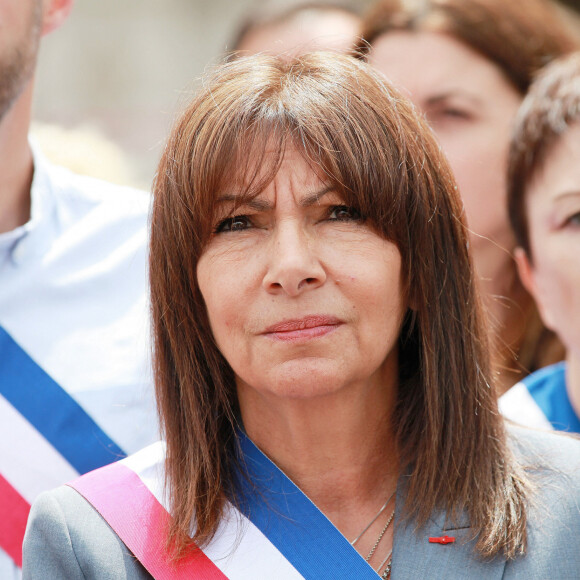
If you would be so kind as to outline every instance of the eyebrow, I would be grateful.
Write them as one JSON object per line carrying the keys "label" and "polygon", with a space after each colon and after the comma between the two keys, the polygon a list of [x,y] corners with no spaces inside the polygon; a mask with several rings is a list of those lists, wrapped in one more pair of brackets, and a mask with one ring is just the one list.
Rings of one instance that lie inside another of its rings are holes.
{"label": "eyebrow", "polygon": [[[321,198],[330,193],[335,191],[335,185],[328,185],[322,189],[305,195],[299,202],[300,207],[306,208],[319,203]],[[257,198],[253,198],[243,202],[237,207],[245,207],[257,211],[265,211],[273,209],[274,204],[268,200],[265,200]],[[223,194],[217,198],[217,204],[232,203],[236,203],[244,196],[233,194]]]}
{"label": "eyebrow", "polygon": [[308,194],[301,199],[299,205],[302,207],[309,207],[316,204],[320,202],[320,199],[329,193],[335,192],[335,188],[333,185],[329,185],[318,191]]}
{"label": "eyebrow", "polygon": [[576,198],[580,197],[580,190],[567,190],[569,191],[564,191],[555,195],[553,198],[554,202],[565,201],[571,198]]}
{"label": "eyebrow", "polygon": [[481,99],[477,96],[463,90],[459,89],[450,89],[450,90],[434,95],[426,99],[426,105],[437,105],[448,100],[456,98],[461,98],[466,100],[475,105],[481,104]]}

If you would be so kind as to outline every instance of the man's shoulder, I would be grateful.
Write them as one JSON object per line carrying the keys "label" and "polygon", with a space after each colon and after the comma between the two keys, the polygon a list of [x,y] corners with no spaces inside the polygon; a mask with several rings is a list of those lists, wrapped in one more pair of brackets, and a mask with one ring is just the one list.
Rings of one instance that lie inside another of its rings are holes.
{"label": "man's shoulder", "polygon": [[83,215],[88,211],[106,212],[112,220],[130,217],[141,218],[148,215],[151,198],[148,192],[131,187],[112,183],[98,178],[78,174],[64,167],[52,164],[45,159],[35,159],[35,173],[32,187],[38,189],[40,196],[49,192],[54,194],[56,204],[65,205],[69,211],[78,212]]}
{"label": "man's shoulder", "polygon": [[95,177],[78,174],[64,167],[47,163],[45,167],[53,186],[63,193],[69,195],[92,200],[96,202],[111,203],[122,203],[126,201],[132,204],[136,203],[143,208],[149,208],[150,195],[146,191],[123,185],[115,184]]}

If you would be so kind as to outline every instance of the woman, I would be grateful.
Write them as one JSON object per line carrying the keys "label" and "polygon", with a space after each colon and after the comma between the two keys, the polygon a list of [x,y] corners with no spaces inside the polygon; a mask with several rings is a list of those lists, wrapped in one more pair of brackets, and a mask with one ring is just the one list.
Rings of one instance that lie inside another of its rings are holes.
{"label": "woman", "polygon": [[[218,68],[175,126],[159,167],[152,220],[151,276],[158,403],[166,441],[166,453],[157,447],[71,484],[96,507],[67,487],[43,496],[33,509],[24,549],[25,577],[80,577],[147,578],[134,553],[157,578],[387,578],[460,577],[466,578],[565,577],[580,567],[578,548],[562,541],[580,530],[579,443],[548,436],[508,437],[494,399],[461,206],[451,173],[428,129],[409,104],[366,64],[345,56],[316,53],[287,63],[269,56],[240,59]],[[551,514],[540,513],[532,503],[530,465],[552,484],[543,489],[538,504],[553,506]],[[557,559],[542,547],[554,541],[562,551]],[[541,467],[537,455],[551,456],[555,469]]]}
{"label": "woman", "polygon": [[547,66],[533,83],[520,110],[510,151],[508,178],[508,202],[510,221],[519,244],[515,254],[521,279],[537,303],[545,323],[556,332],[566,346],[566,361],[548,366],[528,376],[502,398],[502,411],[508,416],[518,415],[522,408],[522,397],[530,414],[538,414],[552,428],[580,433],[580,328],[578,324],[580,313],[580,239],[578,226],[580,222],[580,69],[580,53],[574,53]]}
{"label": "woman", "polygon": [[533,301],[520,282],[512,256],[515,243],[507,217],[505,180],[507,153],[514,117],[535,72],[549,60],[573,49],[577,43],[550,5],[541,0],[431,0],[415,2],[385,0],[377,3],[363,22],[362,41],[359,48],[371,64],[383,73],[410,98],[426,116],[448,158],[458,182],[471,232],[470,242],[481,291],[493,325],[493,367],[500,393],[505,391],[526,374],[563,358],[563,349],[553,334],[542,325]]}
{"label": "woman", "polygon": [[344,53],[348,52],[359,35],[361,21],[360,6],[354,2],[335,0],[292,0],[288,1],[272,0],[257,0],[243,18],[227,50],[234,51],[240,56],[262,53],[291,57],[317,50],[335,51]]}

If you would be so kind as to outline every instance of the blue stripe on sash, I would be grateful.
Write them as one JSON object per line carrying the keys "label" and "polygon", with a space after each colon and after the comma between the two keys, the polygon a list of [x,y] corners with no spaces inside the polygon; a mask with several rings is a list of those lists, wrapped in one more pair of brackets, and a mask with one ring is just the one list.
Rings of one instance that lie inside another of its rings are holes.
{"label": "blue stripe on sash", "polygon": [[306,580],[335,580],[339,578],[351,578],[359,580],[377,580],[378,575],[366,562],[327,518],[290,479],[257,448],[245,434],[240,433],[240,444],[251,482],[241,476],[238,483],[242,498],[239,508],[261,531]]}
{"label": "blue stripe on sash", "polygon": [[43,437],[81,474],[87,472],[121,458],[126,455],[103,431],[75,400],[48,375],[13,339],[0,325],[0,392],[17,411],[26,418]]}

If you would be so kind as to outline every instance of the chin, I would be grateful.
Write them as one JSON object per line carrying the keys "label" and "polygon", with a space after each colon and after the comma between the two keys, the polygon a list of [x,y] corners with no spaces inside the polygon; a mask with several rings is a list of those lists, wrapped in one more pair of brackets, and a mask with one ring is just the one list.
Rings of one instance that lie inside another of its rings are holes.
{"label": "chin", "polygon": [[332,395],[340,389],[336,381],[327,384],[319,382],[313,383],[311,379],[302,381],[296,379],[286,384],[280,384],[276,385],[275,394],[282,397],[290,399],[310,399]]}
{"label": "chin", "polygon": [[345,383],[344,373],[335,368],[331,369],[306,364],[302,360],[300,364],[286,365],[264,381],[264,390],[275,396],[291,399],[307,399],[328,396],[341,390]]}

